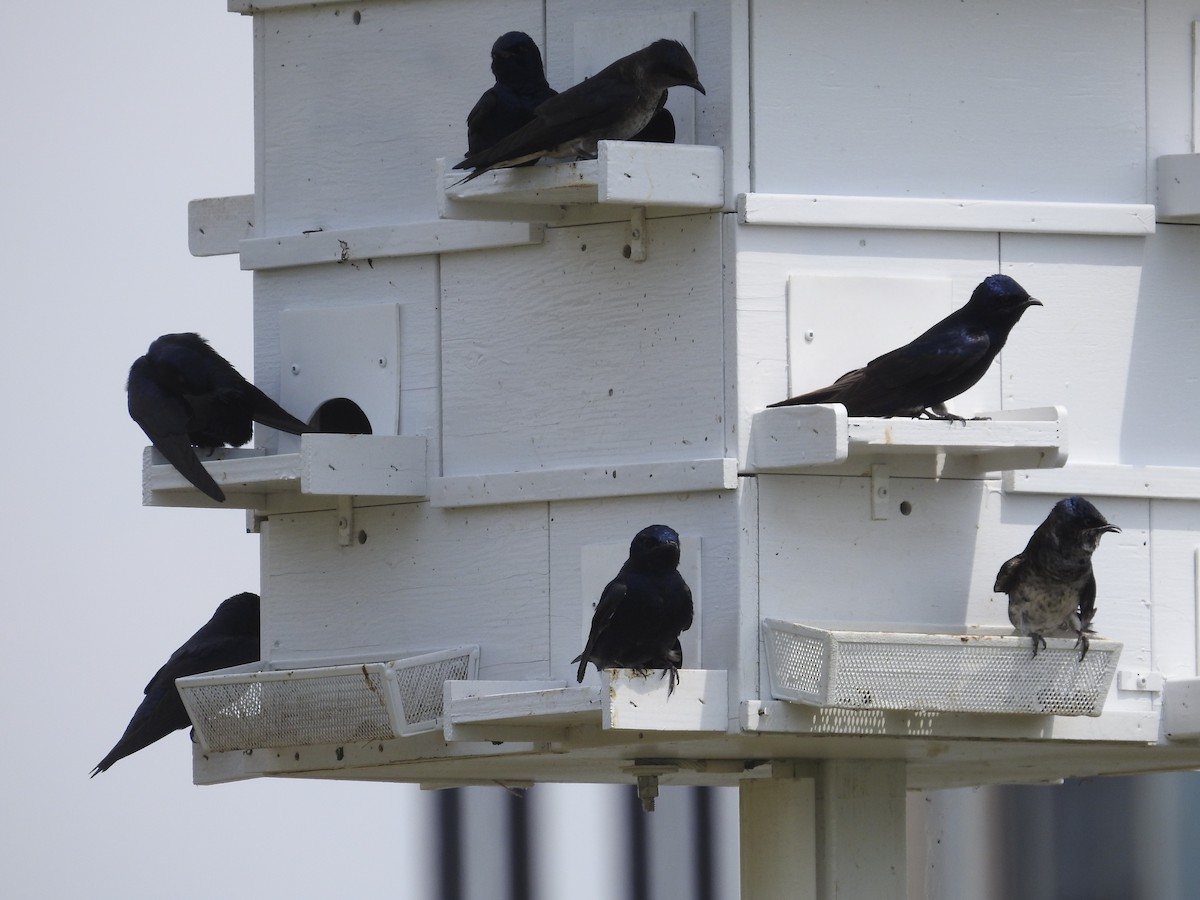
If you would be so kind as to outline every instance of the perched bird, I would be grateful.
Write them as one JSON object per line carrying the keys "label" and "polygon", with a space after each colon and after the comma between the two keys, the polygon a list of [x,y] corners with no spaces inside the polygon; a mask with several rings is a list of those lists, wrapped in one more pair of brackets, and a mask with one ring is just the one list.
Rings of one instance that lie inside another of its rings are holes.
{"label": "perched bird", "polygon": [[630,668],[641,674],[654,667],[669,670],[668,696],[673,691],[683,661],[679,635],[691,627],[693,616],[692,592],[677,569],[680,558],[680,536],[667,525],[650,525],[633,537],[628,558],[617,575],[604,589],[594,614],[585,648],[572,662],[578,662],[577,681],[582,682],[589,661],[599,669]]}
{"label": "perched bird", "polygon": [[541,54],[536,43],[525,32],[513,31],[500,36],[491,47],[491,69],[496,83],[481,96],[467,117],[469,155],[483,152],[511,133],[533,120],[535,107],[556,93],[546,81]]}
{"label": "perched bird", "polygon": [[664,91],[658,108],[647,125],[640,131],[628,139],[632,141],[654,143],[674,143],[676,138],[676,127],[673,115],[665,106],[668,96],[668,92]]}
{"label": "perched bird", "polygon": [[197,488],[218,502],[224,502],[225,494],[201,464],[192,445],[210,450],[224,445],[241,446],[252,437],[252,421],[296,435],[314,430],[285,411],[273,400],[245,379],[197,333],[160,335],[150,346],[147,354],[137,359],[130,369],[127,385],[129,414],[168,461]]}
{"label": "perched bird", "polygon": [[1090,558],[1104,533],[1121,531],[1119,527],[1110,524],[1090,502],[1076,495],[1058,502],[1032,535],[1024,551],[1003,564],[996,576],[994,591],[1009,594],[1008,617],[1020,634],[1031,636],[1034,656],[1046,646],[1043,633],[1068,628],[1078,636],[1076,646],[1082,646],[1080,661],[1087,655],[1089,644],[1087,636],[1095,613],[1096,582]]}
{"label": "perched bird", "polygon": [[545,156],[558,157],[595,157],[599,140],[627,140],[645,128],[659,109],[665,92],[672,86],[689,86],[705,94],[690,52],[678,41],[661,39],[648,46],[614,62],[595,75],[544,101],[536,108],[534,119],[486,150],[470,154],[454,168],[473,170],[461,181],[468,181],[493,168],[510,167]]}
{"label": "perched bird", "polygon": [[93,769],[91,775],[106,771],[117,761],[159,740],[174,731],[188,727],[191,723],[175,684],[175,679],[257,661],[260,653],[260,597],[253,593],[241,593],[223,601],[208,622],[183,644],[156,673],[144,689],[145,696],[116,745]]}
{"label": "perched bird", "polygon": [[850,371],[829,386],[770,405],[774,407],[821,403],[842,403],[850,416],[904,416],[959,420],[963,418],[947,412],[943,403],[972,387],[982,378],[1026,309],[1043,304],[1029,295],[1013,278],[998,274],[989,276],[974,290],[968,302],[906,345],[874,359],[864,367]]}

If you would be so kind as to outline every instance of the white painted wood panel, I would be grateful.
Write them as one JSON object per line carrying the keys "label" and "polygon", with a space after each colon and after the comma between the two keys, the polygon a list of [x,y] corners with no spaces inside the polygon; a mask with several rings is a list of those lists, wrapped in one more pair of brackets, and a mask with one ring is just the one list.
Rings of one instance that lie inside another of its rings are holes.
{"label": "white painted wood panel", "polygon": [[1200,604],[1200,502],[1157,501],[1150,502],[1150,518],[1152,529],[1150,534],[1152,619],[1153,625],[1153,656],[1151,670],[1172,679],[1193,677],[1200,673],[1200,641],[1198,615]]}
{"label": "white painted wood panel", "polygon": [[[1001,242],[1002,272],[1012,276],[1046,305],[1031,309],[1018,325],[1000,358],[1004,407],[1063,405],[1071,417],[1071,462],[1112,463],[1123,461],[1125,439],[1123,419],[1129,414],[1130,394],[1138,367],[1171,366],[1161,347],[1147,348],[1136,362],[1134,348],[1141,317],[1143,269],[1148,243],[1147,239],[1005,234]],[[1155,432],[1156,455],[1172,442],[1169,434],[1162,441]],[[1145,369],[1144,376],[1153,384],[1158,378]]]}
{"label": "white painted wood panel", "polygon": [[1118,6],[1099,0],[1059,0],[1013,4],[935,4],[865,0],[828,4],[767,0],[752,5],[754,174],[756,191],[829,194],[1142,203],[1146,198],[1144,13],[1140,3]]}
{"label": "white painted wood panel", "polygon": [[258,237],[289,235],[316,229],[349,229],[437,219],[434,159],[460,156],[466,152],[466,116],[482,92],[495,82],[490,70],[490,48],[497,36],[516,28],[541,41],[543,6],[534,0],[506,0],[481,4],[468,0],[433,3],[374,3],[363,5],[295,7],[264,13],[257,34],[261,82],[257,85],[258,147],[261,176],[257,188],[263,211]]}
{"label": "white painted wood panel", "polygon": [[626,229],[613,225],[548,229],[544,246],[456,255],[442,263],[443,474],[448,476],[523,471],[570,466],[698,459],[724,456],[724,340],[720,234],[715,216],[701,215],[648,222],[648,259],[638,264],[622,257]]}
{"label": "white painted wood panel", "polygon": [[836,195],[749,193],[737,197],[738,218],[745,224],[831,227],[884,228],[959,231],[992,231],[1142,235],[1153,233],[1155,229],[1155,208],[1148,204],[1118,204],[903,197],[867,197]]}
{"label": "white painted wood panel", "polygon": [[549,656],[548,635],[549,589],[546,508],[531,505],[459,512],[432,509],[426,503],[355,509],[355,531],[366,535],[346,548],[338,545],[336,513],[272,516],[265,536],[270,543],[264,566],[263,648],[269,654],[369,653],[376,648],[410,647],[414,652],[478,644],[480,679],[547,678]]}
{"label": "white painted wood panel", "polygon": [[[399,307],[399,354],[387,367],[399,381],[399,434],[424,435],[430,442],[431,474],[436,474],[440,455],[438,395],[440,380],[439,365],[436,257],[428,256],[291,268],[255,273],[255,380],[267,393],[277,396],[283,382],[280,333],[282,310],[322,310],[321,315],[332,316],[328,345],[313,350],[332,353],[347,342],[354,328],[352,308],[360,306]],[[291,448],[295,438],[268,436],[259,446]],[[390,423],[377,428],[377,434],[387,429],[395,433],[395,411],[386,417]],[[346,311],[345,333],[340,330],[337,309]],[[325,392],[325,399],[338,395]],[[335,358],[329,364],[341,365]]]}

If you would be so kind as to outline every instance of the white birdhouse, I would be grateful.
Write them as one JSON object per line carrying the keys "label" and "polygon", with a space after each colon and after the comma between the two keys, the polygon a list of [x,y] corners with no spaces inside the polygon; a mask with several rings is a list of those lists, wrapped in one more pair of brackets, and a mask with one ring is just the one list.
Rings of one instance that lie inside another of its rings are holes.
{"label": "white birdhouse", "polygon": [[[754,819],[808,809],[845,848],[871,844],[868,884],[887,897],[903,889],[903,851],[873,843],[903,827],[903,790],[1198,766],[1196,571],[1200,531],[1200,387],[1196,359],[1200,163],[1181,137],[1192,132],[1191,19],[1179,3],[1130,8],[1098,0],[1021,5],[704,1],[658,11],[640,2],[412,0],[361,4],[230,0],[230,9],[254,18],[256,129],[254,194],[193,203],[190,234],[196,255],[236,254],[255,277],[255,382],[294,414],[344,434],[258,435],[256,450],[218,452],[205,463],[233,504],[250,510],[262,543],[262,664],[180,683],[197,726],[197,782],[272,775],[411,781],[435,785],[586,781],[742,785],[745,850],[764,883],[801,865],[753,848]],[[601,142],[597,159],[497,170],[460,184],[466,113],[492,81],[487,50],[500,33],[525,29],[543,49],[549,83],[561,90],[660,36],[690,48],[707,91],[670,90],[679,143]],[[1027,312],[984,377],[948,405],[968,422],[851,417],[839,403],[766,409],[903,344],[966,302],[977,283],[996,271],[1010,275],[1045,304]],[[678,688],[624,671],[574,678],[594,606],[639,529],[655,522],[677,529],[696,608]],[[1085,494],[1120,528],[1096,550],[1096,635],[1083,661],[1071,637],[1051,637],[1035,660],[992,582],[1060,497]],[[148,453],[147,504],[215,505]],[[826,856],[815,878],[855,877],[846,862]]]}

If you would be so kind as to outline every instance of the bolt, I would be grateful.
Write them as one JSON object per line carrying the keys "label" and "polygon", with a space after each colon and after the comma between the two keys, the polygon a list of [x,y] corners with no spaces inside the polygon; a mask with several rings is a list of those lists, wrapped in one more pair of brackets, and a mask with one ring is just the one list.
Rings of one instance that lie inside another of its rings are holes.
{"label": "bolt", "polygon": [[815,332],[812,330],[806,330],[804,334],[804,340],[810,343],[814,341],[815,337]]}
{"label": "bolt", "polygon": [[291,364],[290,370],[294,377],[300,373],[300,366],[297,364]]}

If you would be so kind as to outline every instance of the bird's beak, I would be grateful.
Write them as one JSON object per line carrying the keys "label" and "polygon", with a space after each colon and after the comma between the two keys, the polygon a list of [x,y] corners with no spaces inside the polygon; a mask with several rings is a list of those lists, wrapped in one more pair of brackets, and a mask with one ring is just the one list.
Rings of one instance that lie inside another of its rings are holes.
{"label": "bird's beak", "polygon": [[1121,533],[1121,528],[1112,524],[1107,524],[1096,529],[1100,533]]}
{"label": "bird's beak", "polygon": [[693,88],[702,94],[706,95],[706,91],[703,85],[697,80],[697,81],[688,84],[688,86]]}
{"label": "bird's beak", "polygon": [[1026,302],[1026,307],[1034,305],[1041,306],[1045,306],[1040,300],[1030,297]]}

